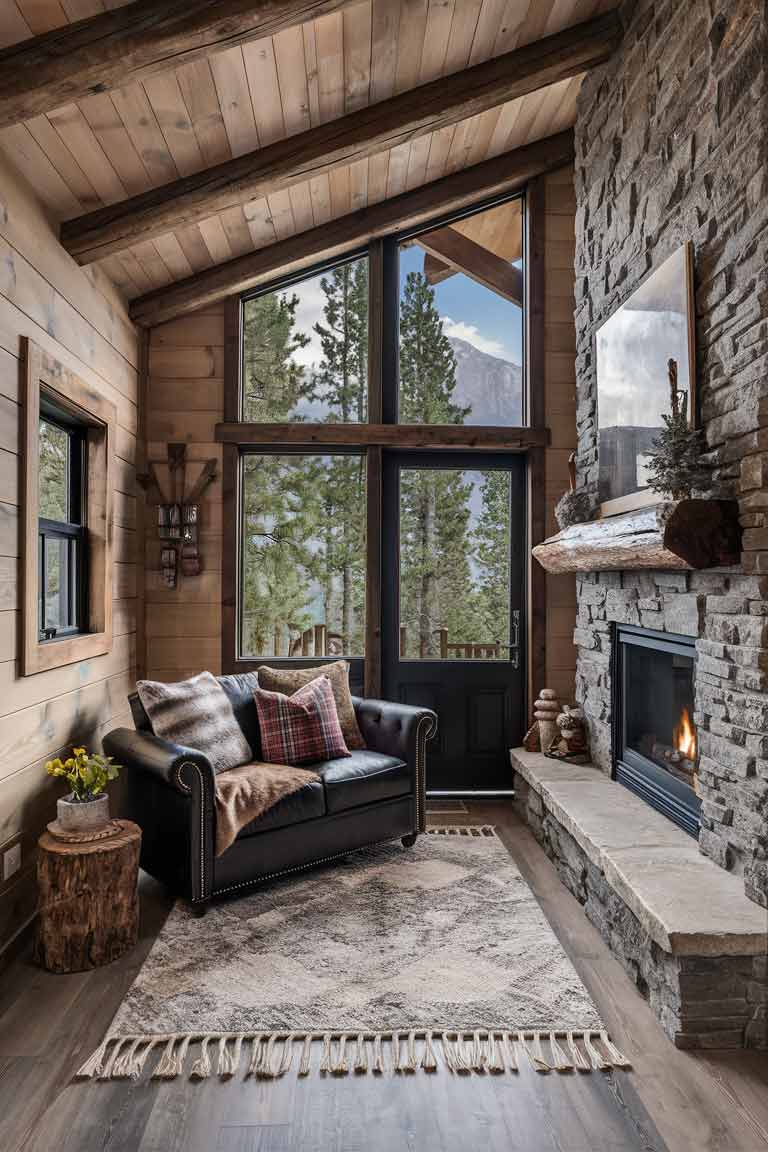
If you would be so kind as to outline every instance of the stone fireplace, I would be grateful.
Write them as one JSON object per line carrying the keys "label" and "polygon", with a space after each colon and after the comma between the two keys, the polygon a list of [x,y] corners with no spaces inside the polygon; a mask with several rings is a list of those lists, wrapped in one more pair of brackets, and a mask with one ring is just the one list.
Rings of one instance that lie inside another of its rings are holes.
{"label": "stone fireplace", "polygon": [[683,5],[661,0],[624,4],[625,37],[610,62],[588,74],[580,92],[575,130],[578,479],[599,502],[594,333],[647,274],[687,239],[694,245],[695,353],[700,417],[719,493],[737,499],[743,532],[741,561],[736,567],[687,571],[608,571],[577,576],[576,693],[589,723],[593,761],[608,774],[614,769],[613,630],[623,625],[691,639],[695,647],[694,723],[697,729],[701,851],[723,868],[740,874],[747,897],[768,907],[768,327],[765,314],[768,297],[768,14],[762,0],[691,0]]}
{"label": "stone fireplace", "polygon": [[613,717],[614,777],[693,836],[699,837],[700,809],[694,705],[695,650],[693,642],[688,638],[618,624],[614,632]]}
{"label": "stone fireplace", "polygon": [[[711,560],[663,564],[658,549],[642,552],[653,532],[627,530],[623,564],[574,563],[577,599],[575,696],[589,725],[591,765],[561,764],[528,749],[513,750],[516,805],[568,887],[636,983],[671,1038],[681,1047],[768,1047],[768,528],[768,10],[762,0],[640,0],[623,4],[624,41],[606,64],[589,72],[580,90],[575,128],[577,477],[598,515],[600,501],[596,396],[595,333],[647,276],[687,240],[693,245],[696,389],[715,495],[735,501],[743,537],[736,563]],[[582,539],[596,540],[597,528],[581,525]],[[615,538],[617,521],[599,531]]]}

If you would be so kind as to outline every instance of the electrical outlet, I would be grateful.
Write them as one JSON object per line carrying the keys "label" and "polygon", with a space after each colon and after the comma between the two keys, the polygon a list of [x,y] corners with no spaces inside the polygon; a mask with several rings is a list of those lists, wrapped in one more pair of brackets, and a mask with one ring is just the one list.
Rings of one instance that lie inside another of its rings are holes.
{"label": "electrical outlet", "polygon": [[16,873],[21,869],[21,843],[19,842],[6,850],[3,855],[3,882],[7,881]]}

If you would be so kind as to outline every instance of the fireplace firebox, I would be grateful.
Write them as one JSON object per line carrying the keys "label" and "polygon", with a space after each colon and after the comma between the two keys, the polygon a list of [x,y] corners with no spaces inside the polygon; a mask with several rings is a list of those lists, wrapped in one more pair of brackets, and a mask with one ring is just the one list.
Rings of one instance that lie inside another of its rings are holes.
{"label": "fireplace firebox", "polygon": [[697,791],[697,755],[694,708],[695,641],[691,638],[618,624],[614,636],[613,713],[613,755],[614,777],[693,836],[698,838],[700,801]]}

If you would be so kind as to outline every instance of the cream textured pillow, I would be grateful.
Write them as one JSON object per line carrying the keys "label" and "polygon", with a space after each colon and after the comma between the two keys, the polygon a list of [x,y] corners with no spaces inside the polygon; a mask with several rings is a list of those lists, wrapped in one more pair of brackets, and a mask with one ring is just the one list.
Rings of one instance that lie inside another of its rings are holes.
{"label": "cream textured pillow", "polygon": [[237,767],[252,760],[251,748],[237,721],[231,704],[223,688],[211,673],[204,672],[185,681],[170,684],[145,680],[137,681],[137,691],[155,735],[178,744],[198,750],[208,758],[215,772]]}
{"label": "cream textured pillow", "polygon": [[349,663],[345,660],[339,660],[331,663],[310,668],[294,669],[277,669],[266,666],[258,667],[258,682],[260,687],[268,691],[279,692],[289,696],[313,680],[321,676],[327,676],[331,684],[344,740],[349,749],[365,749],[365,742],[358,726],[349,685]]}

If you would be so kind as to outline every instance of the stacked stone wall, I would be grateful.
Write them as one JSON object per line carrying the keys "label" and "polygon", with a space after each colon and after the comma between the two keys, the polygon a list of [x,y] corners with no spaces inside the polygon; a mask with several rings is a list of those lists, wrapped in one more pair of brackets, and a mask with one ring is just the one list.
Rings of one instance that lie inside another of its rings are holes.
{"label": "stacked stone wall", "polygon": [[741,565],[724,571],[600,573],[578,579],[578,622],[574,637],[578,652],[577,697],[586,709],[596,764],[610,771],[610,636],[613,623],[624,622],[697,637],[696,716],[701,756],[700,777],[703,799],[701,849],[724,867],[743,874],[746,894],[768,907],[768,252],[768,14],[763,0],[638,0],[623,7],[625,38],[611,62],[587,76],[579,98],[576,127],[576,284],[578,469],[597,506],[598,473],[594,339],[596,329],[627,297],[645,276],[687,239],[693,243],[698,406],[717,487],[739,501],[743,540]]}

